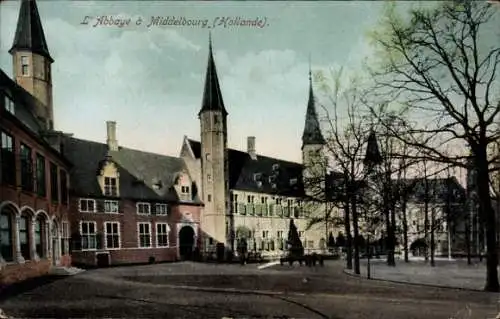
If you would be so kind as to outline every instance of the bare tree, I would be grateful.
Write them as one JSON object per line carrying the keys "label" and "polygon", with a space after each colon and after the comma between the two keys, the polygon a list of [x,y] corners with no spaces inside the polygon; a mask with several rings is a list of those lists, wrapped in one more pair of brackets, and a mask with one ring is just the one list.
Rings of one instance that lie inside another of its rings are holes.
{"label": "bare tree", "polygon": [[[500,138],[499,122],[500,104],[496,83],[499,71],[500,51],[498,35],[492,33],[498,30],[499,11],[490,4],[476,1],[453,1],[441,3],[433,9],[421,8],[413,9],[409,12],[410,18],[405,20],[395,12],[394,5],[388,12],[381,30],[373,33],[374,43],[380,51],[382,59],[380,66],[371,69],[375,84],[375,91],[401,103],[421,118],[428,116],[427,123],[415,123],[413,132],[423,133],[423,138],[415,139],[414,135],[398,135],[407,144],[419,148],[424,156],[430,160],[464,167],[463,159],[466,154],[446,154],[439,145],[461,142],[468,145],[472,153],[477,171],[477,181],[481,222],[486,228],[487,252],[487,275],[485,291],[500,291],[497,268],[498,262],[498,254],[496,250],[496,218],[492,208],[489,186],[493,160],[488,157],[488,146]],[[431,123],[430,116],[434,119]]]}

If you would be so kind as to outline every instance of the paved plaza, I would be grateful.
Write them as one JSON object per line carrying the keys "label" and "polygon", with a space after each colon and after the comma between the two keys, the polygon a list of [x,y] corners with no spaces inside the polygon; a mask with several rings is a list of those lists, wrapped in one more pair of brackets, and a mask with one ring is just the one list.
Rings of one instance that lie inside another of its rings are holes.
{"label": "paved plaza", "polygon": [[367,318],[419,318],[468,319],[494,318],[498,312],[498,295],[479,292],[412,286],[352,277],[343,273],[343,263],[329,260],[324,267],[276,266],[260,269],[255,265],[228,265],[206,264],[187,262],[110,268],[91,270],[45,283],[31,289],[14,293],[0,301],[0,307],[8,315],[17,318],[221,318]]}

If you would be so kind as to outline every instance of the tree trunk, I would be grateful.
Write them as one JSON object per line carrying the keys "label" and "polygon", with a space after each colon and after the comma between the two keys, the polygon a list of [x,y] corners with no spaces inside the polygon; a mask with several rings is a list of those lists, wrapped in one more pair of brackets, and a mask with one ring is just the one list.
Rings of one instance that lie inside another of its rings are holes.
{"label": "tree trunk", "polygon": [[498,255],[496,241],[496,217],[492,206],[489,187],[489,176],[487,154],[487,144],[483,143],[477,147],[475,154],[477,173],[477,182],[479,201],[481,222],[486,228],[487,254],[487,273],[486,282],[484,290],[492,292],[500,292],[500,287],[498,279],[498,272],[497,268],[498,264]]}
{"label": "tree trunk", "polygon": [[435,210],[434,207],[431,211],[431,220],[430,239],[430,264],[433,268],[435,265],[435,240]]}
{"label": "tree trunk", "polygon": [[360,274],[360,255],[359,238],[359,234],[358,217],[356,201],[357,201],[356,196],[351,197],[351,205],[353,221],[354,241],[354,270],[355,274]]}
{"label": "tree trunk", "polygon": [[467,254],[467,264],[470,265],[472,264],[471,255],[471,228],[470,230],[471,225],[469,213],[469,211],[467,208],[465,211],[466,219],[465,228],[466,226],[465,233],[466,252]]}
{"label": "tree trunk", "polygon": [[404,260],[407,264],[409,262],[408,241],[408,230],[407,211],[406,213],[407,206],[407,202],[406,198],[403,198],[402,205],[402,216],[403,226],[402,224],[403,230],[403,238]]}
{"label": "tree trunk", "polygon": [[428,239],[429,219],[428,209],[429,195],[429,189],[427,171],[427,164],[424,160],[424,241],[426,245],[425,250],[425,261],[427,262],[429,258],[429,243]]}
{"label": "tree trunk", "polygon": [[351,234],[350,215],[350,185],[346,185],[346,196],[344,206],[344,226],[346,234],[346,241],[345,245],[346,251],[346,267],[347,269],[351,269],[353,268],[352,261],[352,238]]}

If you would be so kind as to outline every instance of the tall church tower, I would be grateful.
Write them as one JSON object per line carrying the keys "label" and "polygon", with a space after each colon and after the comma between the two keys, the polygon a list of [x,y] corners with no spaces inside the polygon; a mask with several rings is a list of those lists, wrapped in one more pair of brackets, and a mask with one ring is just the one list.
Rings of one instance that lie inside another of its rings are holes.
{"label": "tall church tower", "polygon": [[315,106],[314,95],[312,81],[311,69],[309,69],[309,95],[304,129],[302,137],[302,159],[304,167],[303,174],[303,181],[306,195],[313,196],[322,192],[317,189],[317,185],[323,184],[326,173],[326,159],[324,153],[325,140],[322,134]]}
{"label": "tall church tower", "polygon": [[212,244],[218,244],[223,243],[226,247],[230,246],[231,240],[230,236],[232,228],[230,224],[231,220],[229,217],[229,185],[227,139],[227,112],[225,108],[220,87],[213,55],[211,36],[209,37],[209,53],[202,104],[201,110],[198,115],[200,120],[201,131],[201,159],[202,181],[202,193],[205,206],[202,218],[202,229]]}
{"label": "tall church tower", "polygon": [[52,89],[51,65],[54,61],[50,55],[35,0],[22,0],[18,20],[14,41],[12,47],[9,51],[13,58],[13,74],[16,82],[22,87],[38,99],[42,103],[34,110],[35,114],[45,128],[49,130],[53,129],[53,112]]}

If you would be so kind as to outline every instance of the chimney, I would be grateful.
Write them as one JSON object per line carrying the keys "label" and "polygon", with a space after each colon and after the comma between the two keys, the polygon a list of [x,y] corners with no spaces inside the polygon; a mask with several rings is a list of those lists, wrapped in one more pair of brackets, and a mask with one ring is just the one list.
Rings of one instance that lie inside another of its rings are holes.
{"label": "chimney", "polygon": [[247,151],[253,161],[257,159],[255,148],[255,136],[248,136],[247,139]]}
{"label": "chimney", "polygon": [[112,121],[108,121],[106,122],[107,130],[107,140],[108,150],[111,151],[118,151],[118,143],[116,139],[116,122]]}

